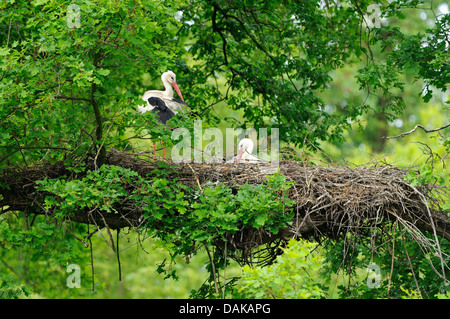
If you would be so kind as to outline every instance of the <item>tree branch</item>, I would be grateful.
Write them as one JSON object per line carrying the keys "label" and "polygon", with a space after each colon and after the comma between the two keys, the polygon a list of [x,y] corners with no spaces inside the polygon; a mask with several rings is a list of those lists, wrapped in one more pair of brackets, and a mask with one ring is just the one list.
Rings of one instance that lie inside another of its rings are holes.
{"label": "tree branch", "polygon": [[411,130],[407,132],[404,132],[396,136],[386,137],[383,138],[390,139],[397,138],[406,136],[407,135],[414,133],[418,128],[420,128],[426,133],[430,133],[439,131],[447,128],[450,127],[450,123],[438,128],[429,130],[425,128],[420,124],[418,124]]}
{"label": "tree branch", "polygon": [[62,147],[43,146],[22,146],[12,152],[0,157],[0,162],[4,161],[5,160],[17,152],[22,150],[31,149],[55,149],[64,150],[68,150],[68,148]]}
{"label": "tree branch", "polygon": [[228,65],[227,50],[226,52],[227,41],[223,33],[222,32],[223,29],[218,27],[216,21],[216,16],[218,8],[217,4],[213,4],[213,8],[214,8],[212,16],[212,29],[219,34],[222,39],[222,48],[224,57],[224,61],[225,65]]}
{"label": "tree branch", "polygon": [[59,96],[55,96],[55,98],[60,99],[75,100],[79,100],[86,101],[90,103],[92,103],[92,99],[90,98],[81,97],[67,96],[63,96],[57,95]]}
{"label": "tree branch", "polygon": [[[103,133],[103,128],[102,119],[99,107],[94,95],[97,89],[97,85],[93,82],[91,85],[91,92],[90,101],[92,105],[94,111],[96,122],[97,127],[96,130],[96,142],[99,143],[102,141]],[[100,166],[106,163],[106,150],[102,143],[98,152],[99,156],[99,162]],[[93,63],[97,68],[98,61],[100,54],[101,53],[95,53],[94,55],[94,59]]]}
{"label": "tree branch", "polygon": [[253,43],[269,58],[270,58],[276,66],[277,62],[272,54],[270,54],[262,44],[255,38],[247,28],[245,24],[241,19],[234,15],[230,14],[223,9],[216,5],[213,7],[218,9],[222,14],[225,18],[231,18],[235,20],[240,24],[241,28],[248,36]]}

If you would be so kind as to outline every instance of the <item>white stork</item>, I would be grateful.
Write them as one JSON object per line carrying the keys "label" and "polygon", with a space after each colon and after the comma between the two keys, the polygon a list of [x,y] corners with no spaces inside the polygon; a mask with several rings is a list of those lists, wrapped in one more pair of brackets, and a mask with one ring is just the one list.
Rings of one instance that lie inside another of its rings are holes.
{"label": "white stork", "polygon": [[[164,85],[165,89],[164,91],[152,90],[145,92],[142,98],[148,105],[138,105],[138,111],[143,114],[149,111],[157,114],[158,119],[162,124],[166,124],[169,119],[180,111],[186,111],[190,106],[184,102],[184,100],[177,83],[175,73],[169,70],[161,75],[161,79]],[[182,100],[180,100],[173,98],[173,92],[172,85],[175,90]],[[155,142],[153,142],[154,153],[156,157],[156,149]],[[163,145],[163,155],[165,159],[165,149]]]}
{"label": "white stork", "polygon": [[[183,110],[185,108],[186,104],[176,81],[176,77],[175,73],[169,70],[161,75],[161,79],[165,88],[165,91],[154,90],[150,90],[145,92],[142,98],[147,104],[138,106],[138,112],[143,113],[150,111],[154,108],[147,100],[151,97],[157,97],[163,100],[167,107],[175,114],[177,114],[179,110]],[[172,87],[174,88],[181,100],[175,99]]]}
{"label": "white stork", "polygon": [[244,138],[239,142],[238,147],[238,153],[234,158],[227,162],[242,163],[247,163],[245,162],[254,163],[259,163],[263,162],[263,160],[256,156],[251,154],[253,151],[254,145],[252,140],[248,138]]}

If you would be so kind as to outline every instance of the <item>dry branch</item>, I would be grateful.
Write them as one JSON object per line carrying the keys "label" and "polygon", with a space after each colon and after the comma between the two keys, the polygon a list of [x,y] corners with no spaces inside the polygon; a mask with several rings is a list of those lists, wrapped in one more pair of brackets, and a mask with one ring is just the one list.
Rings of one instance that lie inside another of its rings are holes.
{"label": "dry branch", "polygon": [[389,137],[386,137],[386,139],[392,139],[406,136],[407,135],[414,133],[418,128],[422,129],[425,133],[431,133],[446,129],[446,128],[450,127],[450,123],[447,124],[438,128],[432,129],[426,129],[423,125],[419,124],[416,125],[412,130],[405,132],[402,133],[398,135]]}

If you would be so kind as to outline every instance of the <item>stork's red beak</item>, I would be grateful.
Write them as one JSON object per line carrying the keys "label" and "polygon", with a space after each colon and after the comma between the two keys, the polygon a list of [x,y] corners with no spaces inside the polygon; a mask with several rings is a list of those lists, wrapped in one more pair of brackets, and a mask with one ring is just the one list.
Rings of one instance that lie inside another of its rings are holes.
{"label": "stork's red beak", "polygon": [[239,160],[239,158],[240,160],[244,152],[244,150],[240,150],[236,158],[237,159]]}
{"label": "stork's red beak", "polygon": [[176,81],[172,82],[172,84],[175,90],[180,97],[183,102],[184,100],[184,99],[176,82],[174,82]]}

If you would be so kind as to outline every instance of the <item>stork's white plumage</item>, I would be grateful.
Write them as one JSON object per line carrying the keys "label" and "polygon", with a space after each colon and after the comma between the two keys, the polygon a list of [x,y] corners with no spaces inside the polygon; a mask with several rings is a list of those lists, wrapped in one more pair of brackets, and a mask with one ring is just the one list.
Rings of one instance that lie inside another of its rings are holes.
{"label": "stork's white plumage", "polygon": [[239,142],[238,147],[238,153],[234,160],[235,163],[243,163],[247,162],[254,163],[259,163],[264,161],[260,159],[260,158],[256,156],[251,154],[253,151],[254,145],[252,140],[248,138],[244,138]]}
{"label": "stork's white plumage", "polygon": [[[175,73],[169,70],[161,75],[161,79],[165,88],[165,91],[154,90],[150,90],[145,92],[142,98],[147,104],[138,106],[138,112],[143,113],[153,110],[154,106],[149,103],[148,100],[151,97],[156,97],[162,99],[167,107],[176,115],[179,111],[185,109],[186,105],[183,97],[176,81],[176,77]],[[174,93],[172,87],[172,85],[175,90],[181,99],[181,101],[174,98]]]}

